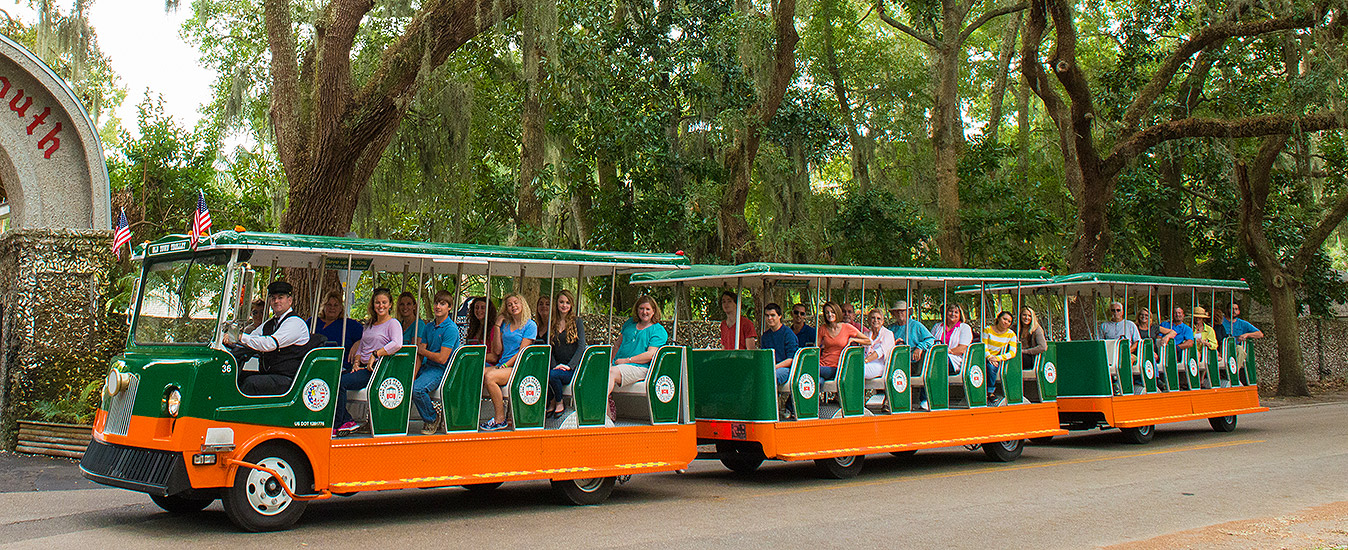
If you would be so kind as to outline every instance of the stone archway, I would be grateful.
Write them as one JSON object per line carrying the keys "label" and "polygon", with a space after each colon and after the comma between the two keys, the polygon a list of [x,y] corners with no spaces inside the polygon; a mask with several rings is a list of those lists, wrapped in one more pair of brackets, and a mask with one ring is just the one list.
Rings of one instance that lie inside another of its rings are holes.
{"label": "stone archway", "polygon": [[68,85],[33,54],[7,37],[0,36],[0,177],[7,217],[0,226],[0,425],[6,447],[13,447],[14,421],[30,416],[36,403],[70,399],[107,368],[107,359],[115,348],[119,326],[103,307],[113,266],[110,250],[111,224],[109,181],[102,148],[94,124]]}

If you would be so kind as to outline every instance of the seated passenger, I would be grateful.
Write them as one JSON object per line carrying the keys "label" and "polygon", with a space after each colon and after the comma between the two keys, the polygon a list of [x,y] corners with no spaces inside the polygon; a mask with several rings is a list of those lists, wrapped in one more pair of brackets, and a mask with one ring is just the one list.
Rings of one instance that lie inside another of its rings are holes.
{"label": "seated passenger", "polygon": [[1174,340],[1176,344],[1176,351],[1191,348],[1195,345],[1194,338],[1194,333],[1191,327],[1185,323],[1185,313],[1184,309],[1180,307],[1176,307],[1173,313],[1172,320],[1160,323],[1160,327],[1174,331]]}
{"label": "seated passenger", "polygon": [[808,307],[800,303],[796,303],[792,308],[792,320],[791,329],[796,336],[798,342],[801,347],[811,347],[816,345],[816,329],[806,322],[810,314]]}
{"label": "seated passenger", "polygon": [[1207,323],[1209,316],[1206,310],[1200,306],[1196,306],[1193,313],[1193,327],[1196,344],[1204,347],[1210,350],[1218,350],[1218,344],[1213,326]]}
{"label": "seated passenger", "polygon": [[[345,350],[361,338],[363,330],[361,323],[354,319],[347,318],[344,309],[342,291],[334,290],[327,293],[321,308],[318,318],[314,324],[316,334],[321,334],[327,339],[328,345],[340,347]],[[350,365],[345,365],[343,369],[349,369]]]}
{"label": "seated passenger", "polygon": [[402,292],[398,298],[397,303],[397,309],[398,319],[404,330],[403,345],[414,345],[417,338],[426,323],[419,316],[417,299],[412,292]]}
{"label": "seated passenger", "polygon": [[466,345],[486,345],[486,364],[495,364],[500,356],[501,350],[495,346],[495,342],[499,341],[498,328],[496,324],[489,322],[497,318],[497,312],[493,303],[482,296],[476,296],[470,301],[467,328],[464,340]]}
{"label": "seated passenger", "polygon": [[536,324],[540,329],[540,343],[546,342],[547,331],[542,329],[548,326],[550,321],[551,311],[551,297],[546,294],[541,294],[536,301],[533,311],[533,318]]}
{"label": "seated passenger", "polygon": [[[614,345],[613,364],[610,369],[608,392],[610,396],[615,387],[629,385],[646,379],[651,365],[658,350],[668,342],[668,331],[660,324],[661,313],[657,303],[649,295],[643,295],[636,300],[633,306],[633,314],[622,326]],[[609,416],[616,421],[617,416],[616,403],[610,398],[608,402]]]}
{"label": "seated passenger", "polygon": [[[247,396],[278,395],[288,392],[300,367],[310,339],[310,334],[307,324],[293,312],[293,286],[284,281],[275,281],[268,286],[268,299],[273,315],[250,332],[240,334],[238,344],[258,353],[260,368],[257,372],[238,371],[240,391]],[[233,344],[231,336],[226,332],[224,339],[225,344]]]}
{"label": "seated passenger", "polygon": [[1109,307],[1109,320],[1098,325],[1097,338],[1102,340],[1127,339],[1130,343],[1130,353],[1136,355],[1141,339],[1137,325],[1131,321],[1124,319],[1123,308],[1121,302],[1112,302]]}
{"label": "seated passenger", "polygon": [[790,374],[790,367],[799,348],[795,333],[783,324],[782,310],[777,303],[769,303],[764,309],[764,316],[766,328],[759,341],[759,349],[773,350],[776,383],[780,385],[788,383]]}
{"label": "seated passenger", "polygon": [[445,373],[449,359],[460,344],[460,333],[458,325],[450,318],[453,296],[447,291],[441,290],[434,295],[433,318],[432,323],[426,323],[420,332],[417,347],[417,355],[420,360],[415,363],[411,396],[412,402],[416,407],[423,422],[422,435],[435,434],[444,425],[443,412],[435,407],[432,393],[438,389]]}
{"label": "seated passenger", "polygon": [[551,346],[550,368],[548,380],[548,415],[554,418],[560,418],[564,410],[563,392],[566,385],[570,384],[587,348],[583,323],[582,319],[576,315],[574,307],[575,301],[572,292],[564,289],[558,294],[554,308],[551,314],[551,327],[540,336]]}
{"label": "seated passenger", "polygon": [[867,347],[865,355],[865,379],[879,378],[884,375],[888,365],[895,346],[895,338],[893,333],[882,325],[886,316],[878,307],[867,312],[865,329],[861,333],[872,341]]}
{"label": "seated passenger", "polygon": [[504,314],[494,322],[497,328],[493,347],[501,350],[497,364],[485,366],[484,384],[494,408],[494,417],[478,427],[484,431],[496,431],[508,428],[505,413],[505,405],[502,387],[508,384],[519,356],[519,352],[532,344],[537,337],[538,330],[524,298],[518,294],[512,293],[504,298],[503,303]]}
{"label": "seated passenger", "polygon": [[737,311],[740,307],[737,294],[732,291],[724,291],[720,298],[720,305],[727,318],[720,323],[720,338],[722,349],[726,350],[747,349],[752,349],[751,340],[758,334],[754,323],[746,316],[741,315],[739,319],[739,342],[735,341],[735,319]]}
{"label": "seated passenger", "polygon": [[1005,366],[1006,362],[1016,357],[1017,351],[1017,336],[1011,328],[1014,322],[1012,314],[1008,311],[998,313],[993,325],[988,326],[984,329],[983,336],[985,345],[987,364],[987,377],[986,381],[987,401],[989,405],[996,406],[1004,399],[1005,395],[998,396],[997,385]]}
{"label": "seated passenger", "polygon": [[842,306],[842,322],[851,325],[859,330],[863,330],[863,324],[857,320],[855,307],[850,303],[844,303]]}
{"label": "seated passenger", "polygon": [[937,342],[948,346],[948,359],[950,374],[957,375],[962,372],[968,347],[974,341],[972,328],[965,322],[965,317],[961,307],[955,304],[948,304],[946,309],[944,322],[934,325],[931,331]]}
{"label": "seated passenger", "polygon": [[1037,313],[1031,308],[1025,305],[1021,310],[1020,327],[1019,331],[1022,357],[1022,368],[1026,370],[1032,369],[1039,354],[1046,352],[1048,347],[1047,337],[1044,331],[1037,321]]}
{"label": "seated passenger", "polygon": [[[1164,350],[1167,344],[1176,337],[1176,331],[1161,325],[1155,325],[1151,323],[1151,314],[1149,310],[1143,309],[1136,315],[1138,331],[1143,338],[1153,339],[1155,343],[1153,350],[1152,357],[1142,357],[1143,364],[1149,359],[1159,370],[1163,364]],[[1156,378],[1159,390],[1168,391],[1168,377],[1160,373]],[[1140,376],[1135,378],[1137,383],[1142,384]]]}
{"label": "seated passenger", "polygon": [[869,346],[873,341],[851,325],[841,322],[841,308],[836,303],[828,301],[821,308],[821,325],[817,334],[820,345],[820,381],[834,379],[840,366],[841,353],[843,349],[854,344]]}
{"label": "seated passenger", "polygon": [[1239,318],[1240,312],[1240,305],[1236,303],[1232,303],[1230,307],[1231,311],[1230,321],[1222,321],[1223,330],[1227,335],[1236,339],[1238,343],[1243,343],[1250,339],[1260,339],[1264,337],[1264,333],[1247,321],[1243,319]]}
{"label": "seated passenger", "polygon": [[365,323],[361,339],[352,345],[348,354],[348,362],[352,365],[352,369],[341,376],[337,393],[335,431],[336,435],[345,435],[362,428],[350,415],[346,407],[346,392],[364,389],[369,384],[377,358],[396,354],[402,345],[402,329],[398,320],[392,317],[393,300],[390,289],[378,288],[373,291],[368,309],[368,317]]}
{"label": "seated passenger", "polygon": [[895,323],[887,327],[894,336],[896,345],[906,345],[910,347],[911,353],[911,363],[915,364],[920,363],[926,352],[930,350],[935,341],[930,331],[915,319],[911,318],[912,308],[905,300],[897,300],[889,311],[896,319]]}

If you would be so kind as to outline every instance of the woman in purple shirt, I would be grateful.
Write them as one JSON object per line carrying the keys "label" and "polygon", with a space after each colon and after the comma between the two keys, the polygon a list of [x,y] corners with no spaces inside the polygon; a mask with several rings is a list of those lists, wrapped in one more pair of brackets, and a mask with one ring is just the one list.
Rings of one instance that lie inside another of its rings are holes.
{"label": "woman in purple shirt", "polygon": [[346,435],[362,427],[351,416],[346,408],[346,391],[361,390],[367,386],[372,375],[376,359],[395,354],[403,344],[403,332],[400,322],[390,315],[393,301],[390,290],[384,288],[376,288],[372,296],[369,308],[369,314],[361,339],[352,345],[348,358],[353,367],[351,371],[342,374],[337,392],[336,435]]}

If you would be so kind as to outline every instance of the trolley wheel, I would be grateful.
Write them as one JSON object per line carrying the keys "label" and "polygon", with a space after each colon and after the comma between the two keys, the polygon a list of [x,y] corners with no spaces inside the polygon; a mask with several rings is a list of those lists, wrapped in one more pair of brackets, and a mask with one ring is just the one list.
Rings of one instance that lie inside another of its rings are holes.
{"label": "trolley wheel", "polygon": [[307,493],[312,491],[312,476],[308,462],[300,452],[284,445],[270,443],[261,445],[249,452],[244,461],[270,469],[280,475],[280,480],[263,471],[241,466],[236,469],[234,484],[223,492],[222,501],[226,514],[233,523],[242,529],[255,532],[283,530],[293,525],[306,508],[307,502],[293,500],[282,488],[282,483],[294,493]]}
{"label": "trolley wheel", "polygon": [[1154,426],[1143,426],[1134,428],[1125,428],[1121,429],[1122,439],[1125,443],[1134,444],[1145,444],[1150,442],[1154,436]]}
{"label": "trolley wheel", "polygon": [[616,477],[577,479],[569,480],[551,480],[552,487],[563,500],[570,504],[583,506],[600,504],[610,496],[616,484]]}
{"label": "trolley wheel", "polygon": [[716,449],[721,461],[726,468],[738,473],[749,473],[755,471],[765,459],[761,451],[754,449],[747,449],[742,446],[732,444],[728,442],[717,442]]}
{"label": "trolley wheel", "polygon": [[180,495],[172,495],[166,496],[150,495],[151,500],[158,506],[165,511],[171,514],[180,515],[190,514],[198,512],[210,505],[215,500],[211,498],[191,498]]}
{"label": "trolley wheel", "polygon": [[906,458],[914,456],[918,450],[916,449],[910,449],[912,450],[900,451],[891,453],[894,457]]}
{"label": "trolley wheel", "polygon": [[1234,414],[1229,416],[1209,418],[1209,422],[1213,429],[1218,432],[1231,432],[1237,427],[1237,418]]}
{"label": "trolley wheel", "polygon": [[982,449],[985,454],[990,460],[998,462],[1010,462],[1015,460],[1022,454],[1024,447],[1024,439],[1016,439],[1014,440],[982,444]]}
{"label": "trolley wheel", "polygon": [[1054,436],[1045,436],[1043,437],[1031,438],[1030,441],[1031,442],[1038,445],[1042,445],[1050,443],[1054,438]]}
{"label": "trolley wheel", "polygon": [[491,482],[489,483],[467,484],[462,486],[463,488],[473,492],[484,493],[492,491],[501,486],[503,482]]}
{"label": "trolley wheel", "polygon": [[831,479],[847,479],[857,476],[860,472],[862,468],[864,460],[864,455],[855,455],[815,460],[816,470],[820,477]]}

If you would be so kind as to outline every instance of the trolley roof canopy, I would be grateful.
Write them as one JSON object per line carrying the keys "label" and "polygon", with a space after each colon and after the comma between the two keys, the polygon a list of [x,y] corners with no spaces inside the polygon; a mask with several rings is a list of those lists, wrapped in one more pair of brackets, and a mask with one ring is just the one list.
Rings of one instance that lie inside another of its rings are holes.
{"label": "trolley roof canopy", "polygon": [[863,281],[868,289],[905,289],[909,284],[931,288],[944,285],[958,285],[988,283],[1042,283],[1051,280],[1049,273],[1035,270],[995,270],[894,267],[845,266],[769,263],[758,262],[730,266],[714,265],[696,265],[687,270],[645,273],[632,276],[632,284],[654,286],[670,286],[678,284],[707,287],[723,287],[770,282],[793,281],[809,282],[824,279],[834,283],[860,287]]}
{"label": "trolley roof canopy", "polygon": [[[279,267],[318,267],[321,262],[328,269],[376,270],[390,272],[407,271],[412,273],[486,275],[489,267],[491,276],[522,276],[535,278],[597,276],[667,270],[686,270],[691,264],[684,255],[531,248],[452,243],[418,242],[288,234],[224,231],[201,240],[197,253],[221,250],[246,251],[241,259],[257,266],[275,264]],[[141,246],[137,252],[139,258],[151,260],[189,257],[192,253],[187,235],[171,235]]]}
{"label": "trolley roof canopy", "polygon": [[[1226,291],[1245,291],[1249,289],[1247,282],[1234,280],[1187,278],[1105,273],[1074,273],[1055,277],[1046,282],[1020,285],[1021,290],[1049,290],[1060,289],[1067,292],[1088,292],[1095,291],[1105,294],[1117,293],[1121,294],[1126,286],[1131,292],[1149,289],[1165,292]],[[978,288],[961,288],[958,293],[971,293],[978,292]],[[1007,290],[1015,286],[1002,284],[994,288],[998,290]]]}

